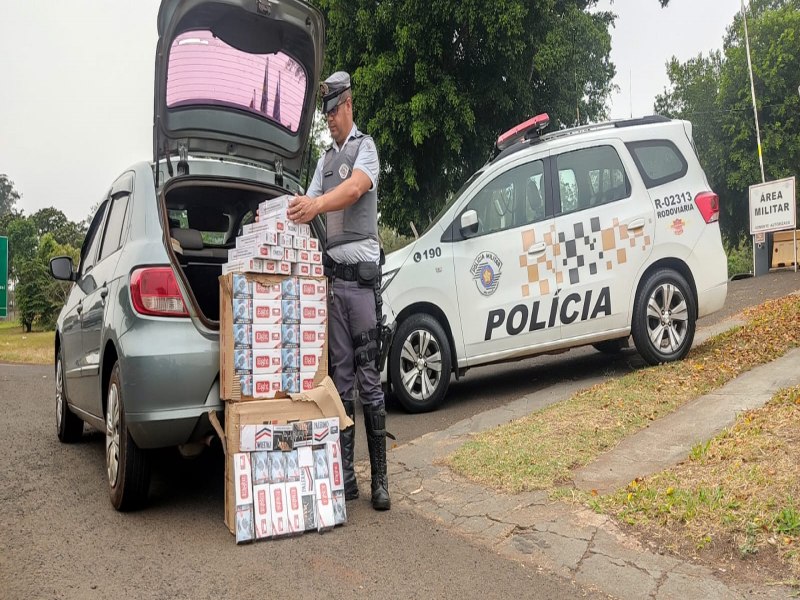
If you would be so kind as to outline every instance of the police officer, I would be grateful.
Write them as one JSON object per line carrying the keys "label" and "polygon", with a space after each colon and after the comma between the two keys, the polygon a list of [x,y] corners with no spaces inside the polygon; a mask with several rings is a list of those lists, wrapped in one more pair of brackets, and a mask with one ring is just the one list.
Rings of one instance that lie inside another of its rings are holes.
{"label": "police officer", "polygon": [[[357,382],[363,409],[371,467],[372,506],[377,510],[388,510],[390,506],[386,460],[386,437],[384,398],[377,366],[378,343],[377,312],[380,277],[377,213],[378,155],[372,138],[359,131],[354,123],[350,75],[340,71],[331,75],[321,86],[322,106],[333,142],[319,160],[306,196],[297,196],[289,206],[288,217],[294,221],[305,224],[319,214],[326,213],[326,238],[325,273],[329,278],[329,342],[333,379],[348,415],[353,419],[355,391]],[[358,489],[353,467],[354,426],[340,433],[346,500],[358,498]]]}

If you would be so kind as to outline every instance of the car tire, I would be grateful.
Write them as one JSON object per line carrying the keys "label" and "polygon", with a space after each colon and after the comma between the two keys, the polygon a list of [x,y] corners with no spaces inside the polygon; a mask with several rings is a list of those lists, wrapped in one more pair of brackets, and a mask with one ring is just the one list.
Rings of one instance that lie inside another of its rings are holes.
{"label": "car tire", "polygon": [[63,371],[63,364],[62,351],[60,348],[56,359],[55,374],[56,400],[56,423],[58,439],[63,443],[69,444],[77,442],[82,439],[84,424],[82,420],[76,415],[69,408]]}
{"label": "car tire", "polygon": [[621,338],[606,340],[592,344],[595,349],[605,354],[615,355],[620,353],[623,349],[627,348],[627,337]]}
{"label": "car tire", "polygon": [[106,409],[106,470],[112,504],[117,511],[135,510],[145,504],[149,490],[150,472],[149,457],[147,453],[136,445],[127,429],[120,368],[118,360],[113,367],[108,386]]}
{"label": "car tire", "polygon": [[412,315],[400,324],[394,337],[390,354],[390,363],[389,367],[392,386],[397,399],[406,411],[413,413],[427,412],[436,409],[442,402],[448,389],[452,367],[449,341],[440,323],[430,315],[422,313]]}
{"label": "car tire", "polygon": [[640,288],[635,301],[632,325],[632,334],[636,348],[645,361],[652,365],[679,360],[686,356],[691,348],[696,329],[696,302],[691,288],[684,277],[673,270],[661,269],[649,275]]}

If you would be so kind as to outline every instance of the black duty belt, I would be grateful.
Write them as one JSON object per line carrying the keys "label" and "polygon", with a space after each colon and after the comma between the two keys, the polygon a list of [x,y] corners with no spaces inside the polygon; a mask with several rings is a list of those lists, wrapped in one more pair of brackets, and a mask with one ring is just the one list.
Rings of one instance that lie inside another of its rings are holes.
{"label": "black duty belt", "polygon": [[357,265],[353,264],[343,264],[337,263],[325,256],[325,260],[323,262],[324,270],[324,274],[328,277],[345,281],[357,281]]}

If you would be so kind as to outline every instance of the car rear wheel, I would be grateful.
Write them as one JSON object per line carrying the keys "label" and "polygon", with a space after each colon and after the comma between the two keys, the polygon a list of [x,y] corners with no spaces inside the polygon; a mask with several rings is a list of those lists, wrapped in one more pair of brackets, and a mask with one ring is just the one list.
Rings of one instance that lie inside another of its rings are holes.
{"label": "car rear wheel", "polygon": [[449,384],[452,367],[449,342],[442,327],[435,318],[427,314],[415,314],[401,323],[394,337],[390,357],[390,374],[393,388],[400,404],[409,412],[415,413],[431,411],[438,407],[444,399]]}
{"label": "car rear wheel", "polygon": [[150,472],[148,456],[146,452],[138,448],[129,433],[126,424],[119,362],[116,362],[111,373],[107,394],[106,419],[106,469],[112,505],[119,511],[133,510],[142,506],[146,501],[149,488]]}
{"label": "car rear wheel", "polygon": [[651,274],[640,288],[635,302],[632,326],[632,335],[639,354],[649,363],[653,365],[682,359],[690,350],[694,337],[696,325],[696,304],[691,288],[684,277],[677,272],[667,269],[662,269]]}
{"label": "car rear wheel", "polygon": [[69,409],[67,400],[63,369],[62,352],[60,348],[58,354],[56,361],[55,374],[56,396],[56,422],[58,439],[63,443],[74,443],[78,441],[82,438],[83,430],[83,421]]}

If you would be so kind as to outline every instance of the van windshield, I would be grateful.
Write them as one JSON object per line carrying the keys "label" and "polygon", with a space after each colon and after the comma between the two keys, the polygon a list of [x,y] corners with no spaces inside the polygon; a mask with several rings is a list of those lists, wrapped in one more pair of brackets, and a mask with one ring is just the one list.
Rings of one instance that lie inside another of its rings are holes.
{"label": "van windshield", "polygon": [[433,225],[437,223],[463,193],[484,171],[480,170],[475,173],[453,194],[440,211],[430,222],[420,236],[425,234],[431,229]]}

